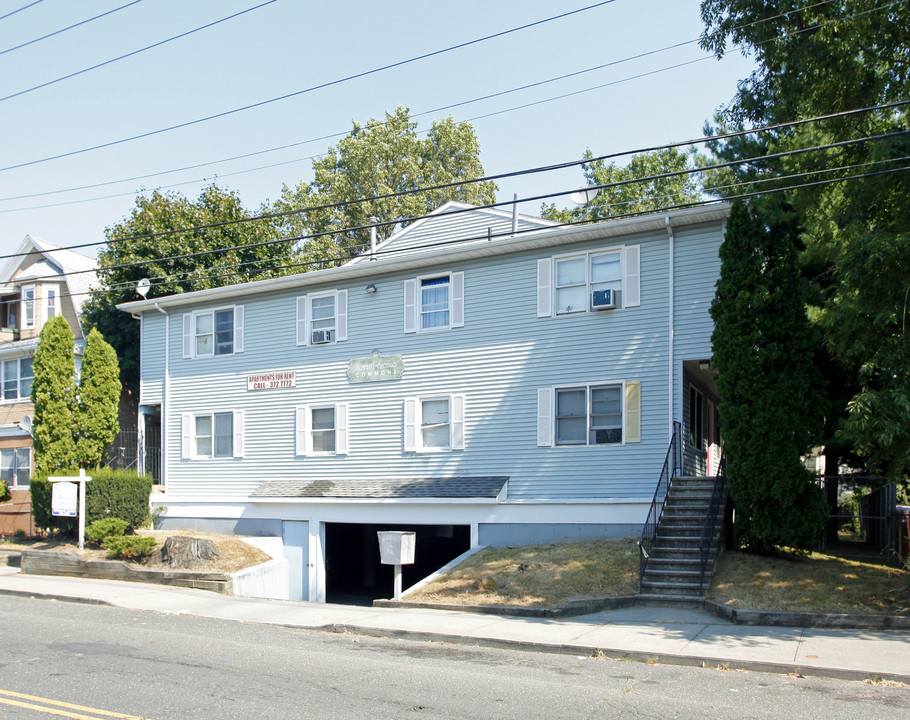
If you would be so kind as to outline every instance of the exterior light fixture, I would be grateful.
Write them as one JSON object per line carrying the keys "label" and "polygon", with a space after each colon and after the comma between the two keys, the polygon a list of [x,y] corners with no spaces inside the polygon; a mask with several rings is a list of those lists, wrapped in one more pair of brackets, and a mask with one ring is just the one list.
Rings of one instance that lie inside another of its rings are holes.
{"label": "exterior light fixture", "polygon": [[369,294],[374,294],[377,292],[377,288],[375,284],[371,283],[366,286],[366,292]]}

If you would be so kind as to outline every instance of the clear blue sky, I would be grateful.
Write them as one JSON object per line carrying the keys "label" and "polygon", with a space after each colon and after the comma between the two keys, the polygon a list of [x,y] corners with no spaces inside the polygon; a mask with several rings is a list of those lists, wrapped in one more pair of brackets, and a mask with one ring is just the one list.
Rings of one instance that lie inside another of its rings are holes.
{"label": "clear blue sky", "polygon": [[[696,39],[702,30],[698,0],[616,0],[610,4],[447,53],[203,123],[71,157],[0,171],[0,254],[11,253],[27,233],[63,247],[103,240],[103,229],[129,215],[137,190],[162,186],[195,198],[206,178],[235,190],[250,210],[279,196],[282,185],[311,179],[311,157],[323,152],[332,141],[321,140],[278,151],[190,170],[180,168],[331,135],[403,104],[416,114]],[[246,14],[92,71],[0,101],[0,167],[4,168],[168,127],[287,94],[594,4],[597,0],[462,0],[458,2],[335,0],[328,2],[278,0]],[[692,43],[553,83],[418,117],[420,130],[442,116],[473,121],[486,173],[494,174],[580,158],[586,148],[604,154],[701,136],[702,123],[733,96],[737,81],[752,72],[752,62],[734,51],[719,63]],[[13,51],[8,49],[127,4],[132,0],[40,0],[0,0],[0,18],[0,31],[0,97],[6,97],[259,5],[266,0],[144,0],[100,19]],[[583,184],[580,169],[499,182],[501,200],[553,192]],[[125,181],[70,193],[36,194],[119,180]],[[602,85],[608,86],[519,109],[501,111]],[[539,202],[524,204],[523,212],[537,213]]]}

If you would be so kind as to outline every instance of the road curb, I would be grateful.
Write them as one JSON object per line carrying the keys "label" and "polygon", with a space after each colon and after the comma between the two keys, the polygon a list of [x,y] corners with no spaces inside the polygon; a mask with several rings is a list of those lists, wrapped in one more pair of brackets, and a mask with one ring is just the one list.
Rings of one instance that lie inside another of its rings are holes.
{"label": "road curb", "polygon": [[667,653],[653,653],[621,650],[595,646],[552,644],[514,640],[482,638],[425,631],[396,630],[348,624],[327,624],[313,629],[333,633],[348,633],[373,637],[433,642],[535,652],[540,652],[652,664],[663,664],[733,671],[740,670],[776,674],[792,674],[799,677],[817,677],[856,681],[883,680],[910,684],[910,674],[869,672],[869,671],[801,665],[797,663],[779,663]]}
{"label": "road curb", "polygon": [[26,597],[31,598],[71,602],[81,604],[97,605],[114,606],[115,604],[105,600],[68,595],[21,590],[6,588],[0,588],[0,595]]}

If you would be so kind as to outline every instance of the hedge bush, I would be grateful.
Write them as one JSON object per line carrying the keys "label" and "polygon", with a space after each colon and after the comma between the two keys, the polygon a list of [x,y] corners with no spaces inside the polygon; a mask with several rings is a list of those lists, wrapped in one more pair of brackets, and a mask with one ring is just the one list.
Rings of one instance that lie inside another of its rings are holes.
{"label": "hedge bush", "polygon": [[10,494],[9,489],[7,484],[4,480],[0,479],[0,502],[4,502],[10,499]]}
{"label": "hedge bush", "polygon": [[[119,518],[127,522],[128,529],[134,529],[148,524],[150,520],[149,501],[153,480],[150,475],[138,476],[132,471],[101,468],[87,472],[92,480],[86,484],[86,526],[98,520],[111,517]],[[77,518],[54,517],[51,513],[51,484],[46,476],[34,476],[30,484],[34,522],[37,527],[55,529],[64,534],[75,534]],[[54,476],[78,476],[78,469],[54,472]]]}

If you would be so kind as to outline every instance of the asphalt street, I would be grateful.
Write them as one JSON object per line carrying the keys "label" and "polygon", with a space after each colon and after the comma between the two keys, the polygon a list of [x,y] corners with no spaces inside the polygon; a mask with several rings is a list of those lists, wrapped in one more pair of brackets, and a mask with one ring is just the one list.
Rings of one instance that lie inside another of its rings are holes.
{"label": "asphalt street", "polygon": [[195,718],[497,718],[724,718],[735,717],[787,719],[841,717],[875,720],[902,717],[910,703],[910,688],[903,685],[628,662],[598,658],[362,636],[37,599],[0,596],[0,717],[17,720],[52,715],[76,718],[126,717],[165,720]]}

